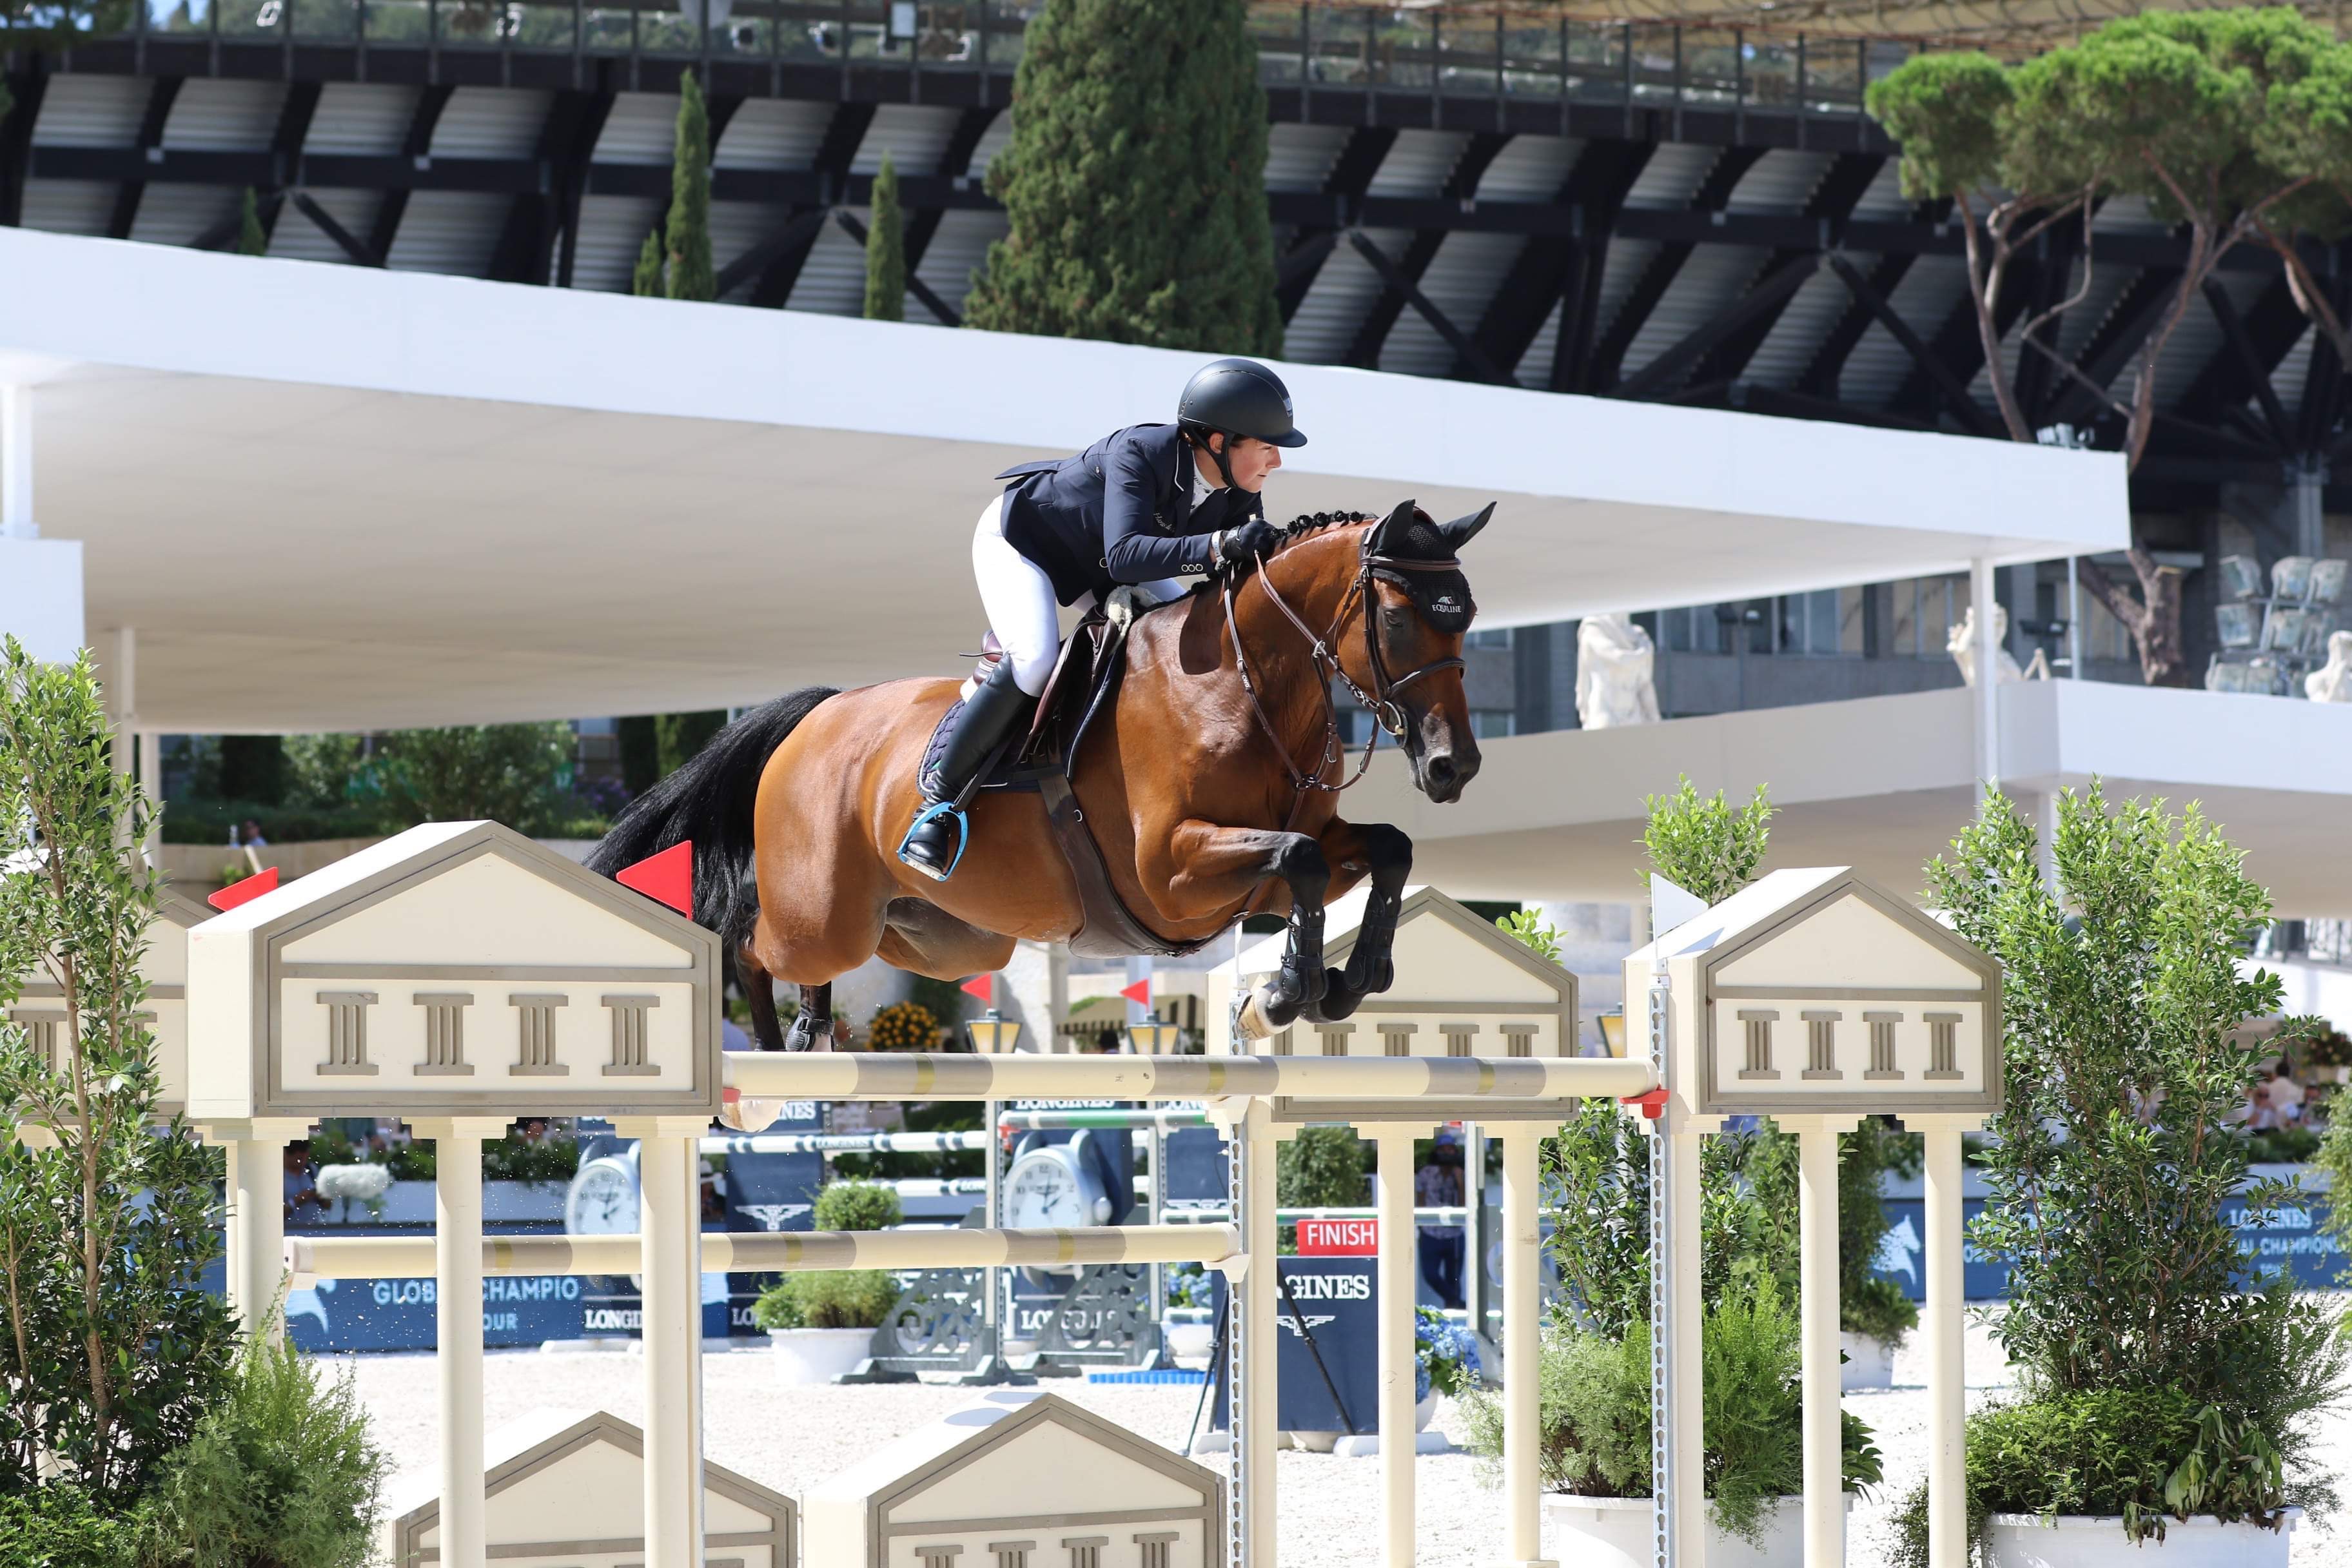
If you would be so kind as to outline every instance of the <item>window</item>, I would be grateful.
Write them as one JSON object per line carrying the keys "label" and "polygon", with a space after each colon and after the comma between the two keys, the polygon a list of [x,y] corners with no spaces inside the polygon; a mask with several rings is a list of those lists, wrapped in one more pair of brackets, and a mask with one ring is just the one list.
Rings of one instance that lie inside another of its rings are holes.
{"label": "window", "polygon": [[1860,657],[1864,652],[1864,587],[1846,587],[1781,597],[1779,601],[1777,651],[1784,654],[1825,657]]}
{"label": "window", "polygon": [[1472,710],[1471,716],[1473,736],[1481,740],[1507,737],[1515,733],[1517,714],[1511,710]]}
{"label": "window", "polygon": [[1891,658],[1941,658],[1948,657],[1947,647],[1949,633],[1965,614],[1969,604],[1969,583],[1964,574],[1947,576],[1906,580],[1890,584],[1893,602],[1886,651]]}
{"label": "window", "polygon": [[1472,630],[1465,636],[1465,647],[1482,648],[1508,648],[1514,646],[1513,630],[1509,628],[1485,630]]}

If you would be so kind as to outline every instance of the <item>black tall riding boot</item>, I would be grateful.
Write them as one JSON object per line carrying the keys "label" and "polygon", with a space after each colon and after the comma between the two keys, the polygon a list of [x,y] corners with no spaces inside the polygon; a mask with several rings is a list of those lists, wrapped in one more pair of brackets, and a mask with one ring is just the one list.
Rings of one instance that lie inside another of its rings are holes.
{"label": "black tall riding boot", "polygon": [[1014,725],[1027,715],[1034,701],[1015,684],[1009,661],[1000,660],[985,669],[975,690],[947,721],[926,758],[919,779],[925,803],[898,848],[900,860],[934,880],[946,881],[960,862],[970,830],[959,799]]}

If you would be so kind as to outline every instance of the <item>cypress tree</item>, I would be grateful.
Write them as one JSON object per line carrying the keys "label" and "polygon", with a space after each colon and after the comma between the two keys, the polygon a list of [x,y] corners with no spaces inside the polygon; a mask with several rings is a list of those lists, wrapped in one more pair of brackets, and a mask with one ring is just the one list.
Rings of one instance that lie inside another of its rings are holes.
{"label": "cypress tree", "polygon": [[239,234],[233,250],[236,255],[263,256],[268,248],[268,237],[259,217],[257,195],[253,187],[247,185],[242,193]]}
{"label": "cypress tree", "polygon": [[1014,88],[1013,138],[989,169],[988,189],[1006,205],[1012,232],[994,246],[964,309],[967,323],[979,328],[1146,343],[1196,351],[1278,355],[1282,342],[1270,222],[1263,184],[1268,136],[1267,108],[1244,0],[1049,0],[1028,26]]}
{"label": "cypress tree", "polygon": [[866,276],[864,313],[866,319],[903,321],[906,279],[903,216],[894,161],[887,151],[873,185],[866,250]]}
{"label": "cypress tree", "polygon": [[621,717],[616,725],[619,754],[624,785],[632,797],[644,793],[662,778],[660,761],[657,719],[652,715]]}
{"label": "cypress tree", "polygon": [[659,297],[666,293],[661,230],[656,227],[648,233],[642,246],[633,271],[631,288],[632,295],[645,297]]}
{"label": "cypress tree", "polygon": [[690,71],[681,78],[681,100],[677,123],[672,200],[667,228],[668,260],[667,292],[671,299],[708,301],[716,298],[716,281],[709,229],[710,174],[711,154],[709,117],[701,86]]}

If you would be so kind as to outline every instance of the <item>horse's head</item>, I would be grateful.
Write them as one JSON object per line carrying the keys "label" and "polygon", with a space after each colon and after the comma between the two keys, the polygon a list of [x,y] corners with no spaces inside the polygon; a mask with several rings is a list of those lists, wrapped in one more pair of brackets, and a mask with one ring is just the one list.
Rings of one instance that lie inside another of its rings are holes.
{"label": "horse's head", "polygon": [[1368,531],[1363,540],[1365,636],[1335,638],[1345,672],[1384,709],[1374,716],[1397,737],[1411,760],[1416,786],[1434,802],[1456,800],[1481,765],[1465,691],[1462,650],[1475,608],[1458,552],[1490,520],[1494,506],[1442,525],[1409,500]]}

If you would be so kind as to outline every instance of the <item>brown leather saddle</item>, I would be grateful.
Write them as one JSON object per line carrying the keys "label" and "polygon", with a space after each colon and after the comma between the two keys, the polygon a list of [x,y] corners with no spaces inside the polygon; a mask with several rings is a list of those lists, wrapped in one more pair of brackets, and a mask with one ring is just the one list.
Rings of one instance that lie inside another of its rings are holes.
{"label": "brown leather saddle", "polygon": [[1086,820],[1071,782],[1084,740],[1114,702],[1126,665],[1129,622],[1097,607],[1088,611],[1065,643],[1026,734],[992,763],[979,787],[982,792],[1038,794],[1045,806],[1055,840],[1078,889],[1083,919],[1068,945],[1076,955],[1181,957],[1202,950],[1214,937],[1173,943],[1145,927],[1119,897],[1098,844]]}

